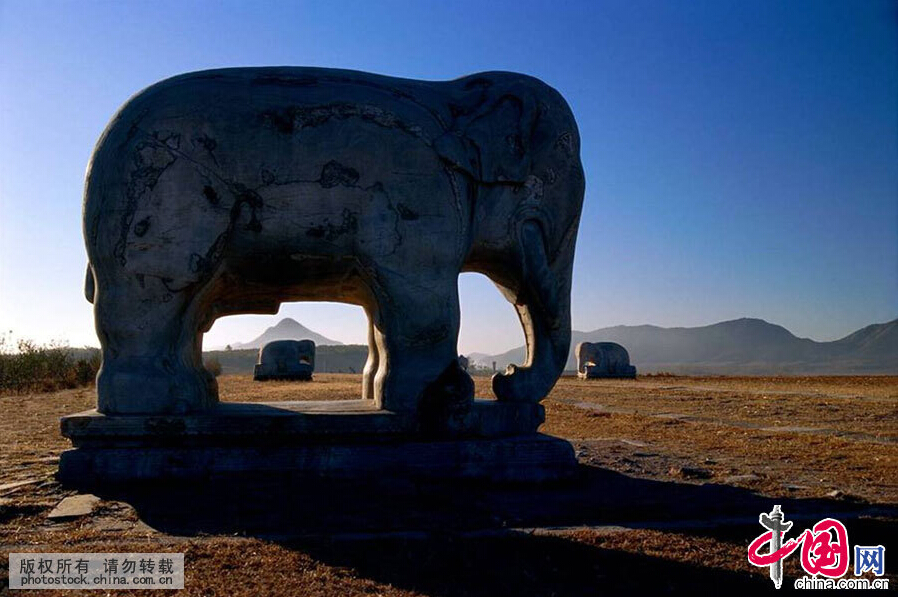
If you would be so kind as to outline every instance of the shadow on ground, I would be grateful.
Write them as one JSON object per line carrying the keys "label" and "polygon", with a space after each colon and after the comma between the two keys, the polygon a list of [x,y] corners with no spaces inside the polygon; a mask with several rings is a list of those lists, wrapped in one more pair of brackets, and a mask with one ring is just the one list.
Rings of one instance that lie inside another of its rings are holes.
{"label": "shadow on ground", "polygon": [[764,588],[764,579],[752,575],[685,564],[660,558],[600,548],[564,538],[516,533],[490,537],[466,537],[434,536],[425,540],[395,539],[344,544],[300,544],[296,547],[329,564],[352,567],[361,575],[381,582],[431,595],[453,596],[641,594],[694,591],[703,587],[727,587],[732,592],[756,593]]}
{"label": "shadow on ground", "polygon": [[131,484],[126,487],[80,487],[107,499],[131,503],[144,523],[168,535],[193,536],[205,534],[255,536],[309,553],[327,564],[350,567],[369,578],[401,588],[445,596],[515,594],[577,595],[605,590],[629,590],[650,587],[653,591],[684,590],[713,586],[739,592],[773,587],[763,576],[692,565],[650,556],[605,549],[550,533],[553,527],[617,526],[675,531],[745,544],[761,532],[757,517],[777,503],[799,529],[828,516],[850,522],[851,544],[868,540],[876,544],[897,531],[898,508],[837,500],[768,498],[740,488],[714,484],[699,485],[642,479],[583,465],[575,480],[539,485],[455,483],[416,483],[375,480],[365,484],[255,477],[214,479],[201,483]]}
{"label": "shadow on ground", "polygon": [[771,498],[741,488],[710,483],[694,484],[643,479],[600,468],[580,465],[576,479],[546,484],[488,484],[457,481],[437,483],[373,479],[365,483],[250,476],[192,482],[155,483],[78,487],[105,499],[129,502],[145,523],[167,534],[186,536],[202,534],[237,534],[282,539],[298,537],[422,532],[450,533],[483,532],[515,528],[619,525],[632,528],[684,529],[718,536],[721,527],[747,524],[756,526],[759,513],[779,503],[789,520],[818,520],[822,516],[853,518],[863,515],[897,515],[898,506],[876,506],[848,500]]}

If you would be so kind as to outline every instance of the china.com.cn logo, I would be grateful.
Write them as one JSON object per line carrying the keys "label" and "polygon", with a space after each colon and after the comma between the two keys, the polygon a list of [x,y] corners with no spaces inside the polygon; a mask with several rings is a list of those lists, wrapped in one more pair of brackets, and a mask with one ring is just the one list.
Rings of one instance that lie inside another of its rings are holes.
{"label": "china.com.cn logo", "polygon": [[[784,542],[784,537],[794,523],[785,521],[780,505],[775,505],[770,513],[760,513],[759,523],[767,530],[752,541],[748,548],[748,562],[756,566],[769,567],[771,579],[778,590],[783,582],[783,560],[801,547],[801,566],[811,578],[797,579],[795,588],[805,588],[805,583],[817,581],[819,576],[826,580],[820,588],[833,584],[833,588],[848,588],[843,580],[838,587],[834,581],[845,575],[849,568],[849,545],[847,531],[844,525],[836,519],[828,518],[819,521],[810,529],[806,529],[796,538]],[[878,577],[884,575],[884,563],[885,549],[882,545],[874,546],[854,545],[854,575],[859,576],[869,571]],[[880,580],[874,580],[871,588],[879,588]],[[769,544],[769,549],[763,554],[760,549]],[[871,585],[866,579],[857,579],[866,583],[865,587]],[[887,583],[887,579],[883,579],[881,583]]]}

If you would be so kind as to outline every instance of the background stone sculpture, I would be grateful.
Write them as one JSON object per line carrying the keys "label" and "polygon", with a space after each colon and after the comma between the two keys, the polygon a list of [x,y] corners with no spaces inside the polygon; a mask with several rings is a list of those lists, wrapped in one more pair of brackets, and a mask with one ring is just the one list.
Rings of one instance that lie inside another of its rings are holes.
{"label": "background stone sculpture", "polygon": [[135,96],[117,113],[99,141],[88,169],[84,202],[84,231],[89,259],[85,294],[92,301],[104,359],[97,383],[99,412],[108,414],[181,413],[210,409],[217,401],[217,382],[201,365],[202,335],[220,315],[275,312],[283,301],[324,300],[361,304],[369,316],[369,353],[361,391],[381,408],[407,413],[437,401],[470,402],[474,384],[457,363],[459,316],[457,278],[460,271],[479,271],[492,279],[519,313],[528,343],[527,362],[493,378],[493,391],[501,401],[540,401],[550,390],[565,366],[570,338],[571,271],[584,188],[577,127],[570,110],[558,92],[533,77],[493,71],[446,82],[405,80],[349,71],[286,67],[225,69],[187,74],[158,83]]}
{"label": "background stone sculpture", "polygon": [[259,351],[258,362],[254,369],[254,380],[263,381],[274,379],[283,380],[311,380],[315,364],[315,343],[311,340],[306,339],[302,340],[278,340],[267,343]]}
{"label": "background stone sculpture", "polygon": [[602,342],[598,343],[582,342],[577,345],[575,349],[578,369],[578,377],[585,379],[608,377],[613,378],[634,378],[636,374],[636,368],[630,364],[629,355],[625,348],[619,344],[611,342]]}

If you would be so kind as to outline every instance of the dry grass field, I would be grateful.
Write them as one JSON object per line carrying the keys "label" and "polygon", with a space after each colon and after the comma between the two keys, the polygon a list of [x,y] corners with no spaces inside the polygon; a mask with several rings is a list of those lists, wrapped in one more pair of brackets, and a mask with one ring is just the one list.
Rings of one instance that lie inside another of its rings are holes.
{"label": "dry grass field", "polygon": [[[768,378],[646,376],[636,380],[583,381],[564,377],[544,403],[548,412],[543,431],[572,441],[583,469],[580,479],[558,487],[465,488],[458,497],[419,487],[406,490],[403,499],[379,507],[397,511],[377,523],[333,514],[352,495],[303,503],[288,485],[267,488],[261,502],[269,518],[301,509],[303,516],[285,516],[275,529],[255,530],[249,522],[243,490],[228,486],[227,514],[205,527],[207,504],[188,491],[171,500],[195,525],[170,525],[149,506],[107,496],[91,515],[66,521],[50,521],[46,514],[63,498],[76,492],[53,480],[59,454],[69,446],[59,434],[58,417],[93,407],[93,388],[0,397],[0,543],[5,551],[185,551],[187,567],[186,595],[208,596],[311,595],[576,595],[643,590],[658,592],[702,590],[709,586],[737,593],[774,591],[766,571],[746,563],[746,544],[763,531],[756,516],[778,502],[799,531],[827,515],[846,521],[851,544],[884,544],[890,554],[898,516],[898,377],[802,377]],[[219,378],[222,400],[352,399],[360,393],[357,375],[320,374],[310,383],[270,382],[259,384],[238,375]],[[797,558],[787,560],[786,578],[799,576]],[[478,395],[489,396],[488,378],[477,378]],[[378,490],[361,488],[359,499],[367,499]],[[433,512],[453,512],[442,521]],[[328,533],[330,519],[340,522]]]}

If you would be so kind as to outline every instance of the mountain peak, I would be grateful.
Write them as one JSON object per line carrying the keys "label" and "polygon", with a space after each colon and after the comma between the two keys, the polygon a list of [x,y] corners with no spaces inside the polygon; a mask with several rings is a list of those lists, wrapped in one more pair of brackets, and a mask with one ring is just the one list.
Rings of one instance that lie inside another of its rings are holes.
{"label": "mountain peak", "polygon": [[333,340],[315,332],[294,319],[289,317],[285,317],[272,326],[268,327],[262,334],[250,342],[233,344],[233,348],[238,349],[260,348],[269,342],[277,340],[297,340],[308,339],[313,341],[317,345],[341,345],[341,342]]}
{"label": "mountain peak", "polygon": [[282,319],[275,325],[268,329],[281,329],[290,327],[291,328],[297,328],[295,327],[304,328],[306,327],[295,320],[289,317],[287,317]]}
{"label": "mountain peak", "polygon": [[746,317],[736,319],[723,321],[706,327],[718,326],[733,325],[752,326],[760,328],[761,327],[783,327],[760,318]]}

